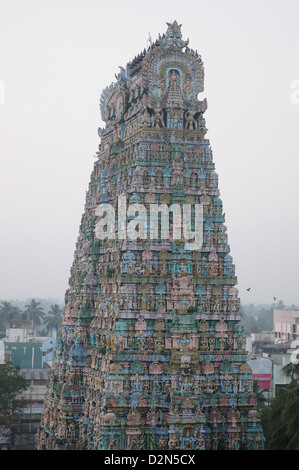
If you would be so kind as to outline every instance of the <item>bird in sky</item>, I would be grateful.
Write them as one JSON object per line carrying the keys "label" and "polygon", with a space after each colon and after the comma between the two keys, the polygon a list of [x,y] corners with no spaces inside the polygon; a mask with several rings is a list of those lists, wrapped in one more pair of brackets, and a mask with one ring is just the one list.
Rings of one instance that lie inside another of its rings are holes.
{"label": "bird in sky", "polygon": [[251,289],[251,287],[247,288],[247,291],[250,291]]}
{"label": "bird in sky", "polygon": [[275,297],[273,297],[273,300],[276,301],[278,299]]}

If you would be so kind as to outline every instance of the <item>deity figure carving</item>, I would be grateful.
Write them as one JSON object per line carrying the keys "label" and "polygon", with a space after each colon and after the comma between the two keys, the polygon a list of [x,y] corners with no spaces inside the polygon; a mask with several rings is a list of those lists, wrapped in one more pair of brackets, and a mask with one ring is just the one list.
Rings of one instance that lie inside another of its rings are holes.
{"label": "deity figure carving", "polygon": [[164,121],[163,112],[161,105],[159,101],[158,100],[154,106],[154,112],[152,124],[152,127],[155,127],[160,125],[160,123],[163,128],[165,127]]}
{"label": "deity figure carving", "polygon": [[169,440],[168,445],[170,450],[173,450],[179,448],[179,441],[178,437],[176,433],[172,433]]}
{"label": "deity figure carving", "polygon": [[196,112],[198,111],[190,109],[185,112],[185,117],[186,121],[185,126],[186,129],[191,129],[189,128],[196,130],[198,126],[197,120],[195,118]]}

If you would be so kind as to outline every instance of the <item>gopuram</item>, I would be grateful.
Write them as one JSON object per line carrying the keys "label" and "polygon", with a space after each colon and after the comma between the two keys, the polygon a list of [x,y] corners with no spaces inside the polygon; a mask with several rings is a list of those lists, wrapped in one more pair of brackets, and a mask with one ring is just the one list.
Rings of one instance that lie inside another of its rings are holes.
{"label": "gopuram", "polygon": [[[46,394],[43,415],[39,433],[39,449],[138,450],[147,449],[258,450],[264,448],[264,438],[256,405],[251,368],[247,363],[246,339],[241,322],[240,303],[234,266],[228,242],[222,203],[204,116],[207,106],[206,99],[197,99],[204,88],[204,68],[200,55],[188,47],[189,40],[182,40],[181,26],[175,21],[167,26],[167,32],[120,70],[115,82],[104,90],[100,99],[100,108],[105,127],[99,130],[100,142],[89,185],[67,291],[62,326],[58,333],[56,350]],[[194,223],[196,206],[201,208],[202,242],[197,248],[187,243],[185,233],[179,232],[175,210],[191,206],[191,217]],[[168,236],[160,229],[167,218],[169,222]]]}

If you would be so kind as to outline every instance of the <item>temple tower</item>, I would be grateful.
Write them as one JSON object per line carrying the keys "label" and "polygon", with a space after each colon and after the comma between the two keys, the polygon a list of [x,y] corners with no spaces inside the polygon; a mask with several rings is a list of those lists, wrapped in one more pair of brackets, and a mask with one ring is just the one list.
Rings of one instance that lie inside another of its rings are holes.
{"label": "temple tower", "polygon": [[[99,130],[101,141],[89,185],[66,296],[63,323],[58,336],[57,347],[47,391],[39,439],[39,449],[263,449],[263,435],[252,387],[252,374],[247,358],[234,265],[229,248],[222,203],[204,116],[208,101],[198,99],[204,88],[204,71],[202,59],[182,38],[181,27],[176,21],[169,25],[165,34],[121,69],[114,82],[102,92],[100,103],[101,114],[106,127]],[[202,229],[199,244],[192,244],[178,221],[186,221],[184,209],[189,209],[191,225]]]}

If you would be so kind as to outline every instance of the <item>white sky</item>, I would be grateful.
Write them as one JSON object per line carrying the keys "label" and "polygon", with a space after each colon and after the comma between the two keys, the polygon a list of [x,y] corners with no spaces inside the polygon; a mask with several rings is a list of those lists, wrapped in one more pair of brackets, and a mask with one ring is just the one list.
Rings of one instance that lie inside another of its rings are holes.
{"label": "white sky", "polygon": [[5,87],[5,101],[0,106],[0,299],[24,299],[32,297],[63,298],[67,285],[90,176],[99,142],[97,128],[102,125],[98,104],[101,91],[115,79],[114,74],[147,46],[149,32],[153,40],[166,31],[166,22],[177,20],[182,26],[183,39],[190,39],[189,46],[201,54],[205,67],[205,90],[198,99],[208,98],[206,123],[219,179],[220,194],[223,201],[230,246],[239,282],[240,297],[243,303],[271,303],[274,295],[288,304],[299,303],[298,207],[299,105],[291,100],[293,82],[299,79],[299,0],[224,0],[150,1],[42,0],[0,0],[0,104],[1,100],[1,85]]}

